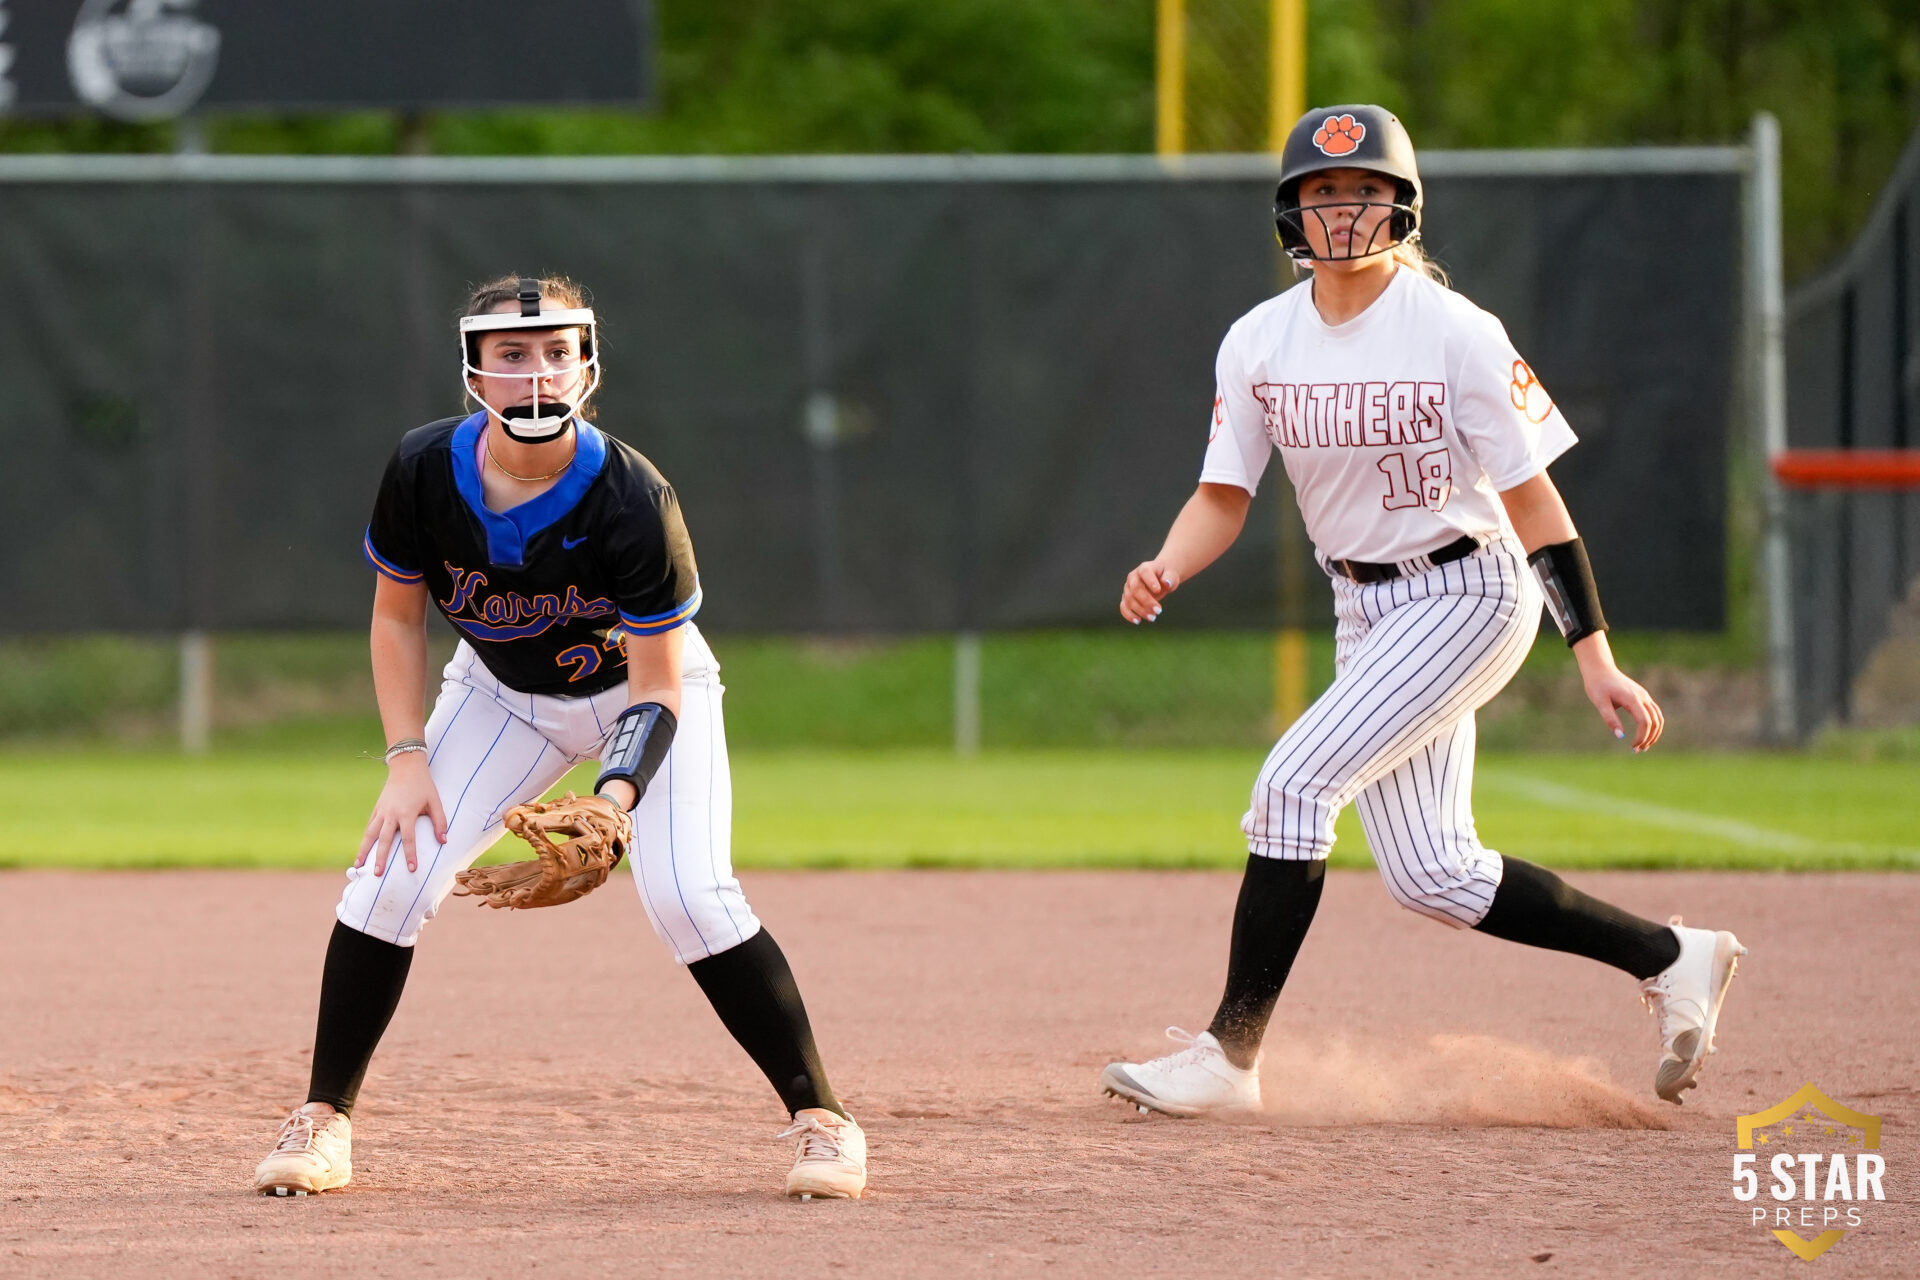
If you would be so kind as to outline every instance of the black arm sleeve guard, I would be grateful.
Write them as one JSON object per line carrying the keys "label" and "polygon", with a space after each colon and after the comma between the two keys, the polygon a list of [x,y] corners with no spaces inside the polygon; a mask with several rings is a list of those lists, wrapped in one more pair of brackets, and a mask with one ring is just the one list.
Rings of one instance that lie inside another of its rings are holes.
{"label": "black arm sleeve guard", "polygon": [[1569,647],[1588,636],[1608,629],[1600,604],[1592,571],[1582,540],[1577,537],[1571,541],[1544,546],[1532,553],[1528,560],[1542,586],[1548,608]]}
{"label": "black arm sleeve guard", "polygon": [[610,780],[627,780],[636,790],[635,806],[667,754],[677,730],[677,717],[661,704],[649,702],[628,707],[616,721],[595,787],[596,792],[602,791]]}

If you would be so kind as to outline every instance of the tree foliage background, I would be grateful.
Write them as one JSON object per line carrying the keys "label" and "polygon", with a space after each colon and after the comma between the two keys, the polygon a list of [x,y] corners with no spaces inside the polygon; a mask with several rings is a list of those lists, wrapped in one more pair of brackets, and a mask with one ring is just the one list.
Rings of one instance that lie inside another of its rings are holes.
{"label": "tree foliage background", "polygon": [[[1309,97],[1316,102],[1379,101],[1400,113],[1421,147],[1508,147],[1728,141],[1742,136],[1755,110],[1772,110],[1782,121],[1789,270],[1802,275],[1845,247],[1920,118],[1920,4],[1910,0],[1309,0]],[[1153,141],[1153,0],[658,0],[658,108],[650,113],[611,111],[461,114],[406,121],[378,113],[325,117],[224,117],[206,122],[208,145],[217,151],[514,153],[1011,151],[1022,152],[1148,151]],[[174,146],[173,129],[77,120],[59,123],[0,121],[0,150],[165,150]],[[1242,53],[1192,70],[1233,81],[1242,94],[1263,97]],[[1267,0],[1189,0],[1212,5],[1249,31],[1262,31]]]}

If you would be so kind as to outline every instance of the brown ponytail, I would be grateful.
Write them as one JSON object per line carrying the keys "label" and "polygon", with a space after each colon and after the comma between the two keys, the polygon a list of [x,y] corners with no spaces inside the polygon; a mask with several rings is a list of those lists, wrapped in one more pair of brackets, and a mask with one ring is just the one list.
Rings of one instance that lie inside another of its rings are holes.
{"label": "brown ponytail", "polygon": [[[472,288],[460,316],[473,316],[487,313],[504,303],[517,301],[520,276],[509,275],[496,278]],[[585,287],[565,276],[536,277],[543,296],[563,304],[570,309],[591,307],[591,294]]]}

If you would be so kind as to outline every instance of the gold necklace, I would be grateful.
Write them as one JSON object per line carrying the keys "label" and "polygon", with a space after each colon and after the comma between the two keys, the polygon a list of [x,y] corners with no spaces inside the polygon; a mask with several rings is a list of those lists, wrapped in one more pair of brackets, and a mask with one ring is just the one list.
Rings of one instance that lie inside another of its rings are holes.
{"label": "gold necklace", "polygon": [[505,476],[523,483],[534,483],[553,479],[568,469],[574,460],[574,454],[570,453],[567,461],[553,471],[541,476],[521,476],[507,469],[492,455],[489,441],[483,439],[483,449],[488,462]]}

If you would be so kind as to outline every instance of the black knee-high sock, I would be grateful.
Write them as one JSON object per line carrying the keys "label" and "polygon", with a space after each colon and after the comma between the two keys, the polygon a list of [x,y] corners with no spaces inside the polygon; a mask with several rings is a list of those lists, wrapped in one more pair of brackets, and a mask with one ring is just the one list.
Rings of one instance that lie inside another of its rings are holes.
{"label": "black knee-high sock", "polygon": [[1324,885],[1325,861],[1290,861],[1250,855],[1236,906],[1225,991],[1209,1030],[1220,1042],[1229,1059],[1243,1068],[1253,1064],[1273,1009],[1317,909]]}
{"label": "black knee-high sock", "polygon": [[336,921],[328,947],[323,976],[308,1100],[328,1103],[343,1113],[351,1112],[372,1055],[397,1006],[414,955],[413,949],[381,941]]}
{"label": "black knee-high sock", "polygon": [[1571,887],[1550,871],[1519,859],[1504,857],[1502,879],[1487,915],[1475,928],[1489,935],[1529,945],[1581,955],[1619,968],[1643,980],[1660,972],[1677,960],[1680,944],[1671,929],[1624,911]]}
{"label": "black knee-high sock", "polygon": [[783,952],[764,927],[744,943],[687,965],[690,971],[728,1031],[766,1075],[790,1113],[807,1108],[823,1108],[846,1115],[826,1079],[799,989]]}

